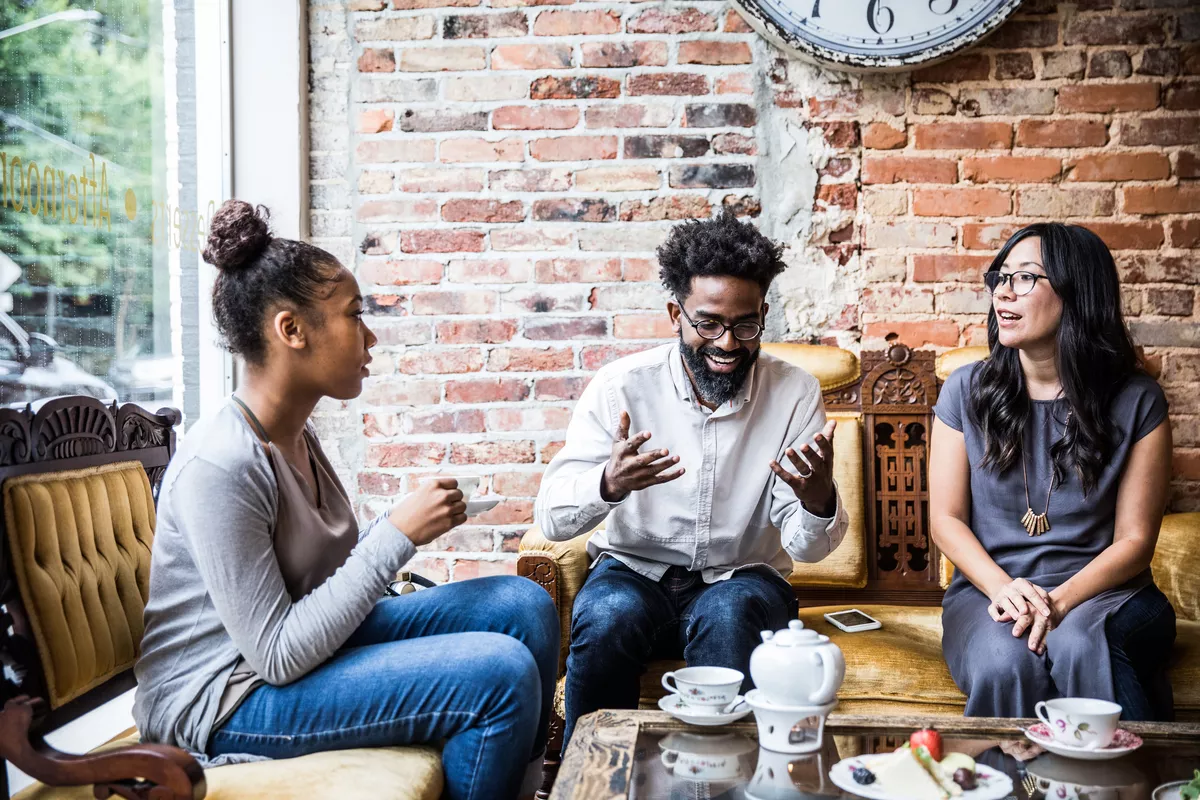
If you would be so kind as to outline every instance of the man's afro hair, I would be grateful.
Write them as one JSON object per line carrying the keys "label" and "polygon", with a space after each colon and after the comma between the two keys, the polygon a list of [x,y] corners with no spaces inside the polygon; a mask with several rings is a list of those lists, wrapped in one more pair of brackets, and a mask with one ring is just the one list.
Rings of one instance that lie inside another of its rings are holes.
{"label": "man's afro hair", "polygon": [[667,240],[657,248],[662,283],[678,300],[686,299],[691,293],[692,279],[698,276],[730,276],[754,281],[761,287],[765,297],[771,281],[787,267],[782,258],[782,246],[773,242],[749,222],[740,222],[734,214],[726,209],[718,217],[701,220],[689,220],[674,227]]}

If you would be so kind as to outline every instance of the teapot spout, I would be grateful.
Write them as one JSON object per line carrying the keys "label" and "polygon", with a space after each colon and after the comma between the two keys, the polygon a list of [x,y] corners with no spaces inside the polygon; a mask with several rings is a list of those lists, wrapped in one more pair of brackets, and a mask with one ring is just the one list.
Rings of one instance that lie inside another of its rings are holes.
{"label": "teapot spout", "polygon": [[774,637],[774,632],[769,630],[760,631],[760,635],[764,643],[769,641]]}

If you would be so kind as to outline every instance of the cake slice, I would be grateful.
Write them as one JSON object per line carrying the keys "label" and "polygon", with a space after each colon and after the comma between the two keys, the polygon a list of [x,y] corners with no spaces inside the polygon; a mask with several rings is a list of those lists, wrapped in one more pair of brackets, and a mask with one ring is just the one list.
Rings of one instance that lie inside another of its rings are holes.
{"label": "cake slice", "polygon": [[943,791],[951,797],[960,797],[963,793],[963,789],[953,780],[952,775],[943,765],[934,759],[928,749],[924,746],[919,746],[913,751],[916,758]]}
{"label": "cake slice", "polygon": [[873,761],[869,767],[875,774],[878,787],[886,791],[889,795],[906,800],[948,800],[949,794],[934,778],[910,748],[904,747],[887,756]]}

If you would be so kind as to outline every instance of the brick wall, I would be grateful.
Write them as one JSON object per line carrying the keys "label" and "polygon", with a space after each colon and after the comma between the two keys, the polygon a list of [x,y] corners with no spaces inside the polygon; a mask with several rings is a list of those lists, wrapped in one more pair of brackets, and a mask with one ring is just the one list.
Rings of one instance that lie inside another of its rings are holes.
{"label": "brick wall", "polygon": [[529,523],[540,473],[560,445],[572,403],[599,365],[669,336],[652,252],[674,221],[732,208],[787,245],[788,270],[773,289],[769,337],[878,348],[892,332],[911,345],[941,348],[984,341],[986,302],[978,276],[1007,234],[1026,221],[1053,219],[1086,223],[1110,243],[1121,267],[1131,325],[1170,395],[1177,437],[1175,508],[1200,508],[1200,327],[1194,314],[1200,240],[1200,78],[1200,14],[1170,0],[1095,0],[1069,5],[1032,0],[987,42],[950,62],[913,73],[853,77],[783,58],[720,0],[679,3],[556,3],[543,0],[316,0],[311,8],[313,237],[354,267],[367,294],[370,321],[380,338],[372,376],[361,399],[321,407],[319,425],[365,517],[381,512],[417,478],[436,472],[482,473],[490,490],[508,498],[500,507],[433,544],[415,567],[440,581],[513,570],[518,539]]}

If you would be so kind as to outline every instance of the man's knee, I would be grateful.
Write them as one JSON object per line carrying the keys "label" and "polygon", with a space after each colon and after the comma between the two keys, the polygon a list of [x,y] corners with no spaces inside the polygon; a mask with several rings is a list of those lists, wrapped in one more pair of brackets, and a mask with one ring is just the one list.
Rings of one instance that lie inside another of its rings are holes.
{"label": "man's knee", "polygon": [[791,599],[775,588],[766,584],[767,579],[756,577],[751,580],[733,580],[717,583],[707,589],[693,608],[693,623],[700,626],[726,630],[749,628],[757,634],[759,630],[784,626],[793,615]]}
{"label": "man's knee", "polygon": [[615,643],[648,636],[652,624],[643,596],[620,584],[606,583],[602,586],[595,586],[585,596],[582,592],[576,601],[572,615],[571,638],[573,648],[578,644],[589,644],[602,641]]}

